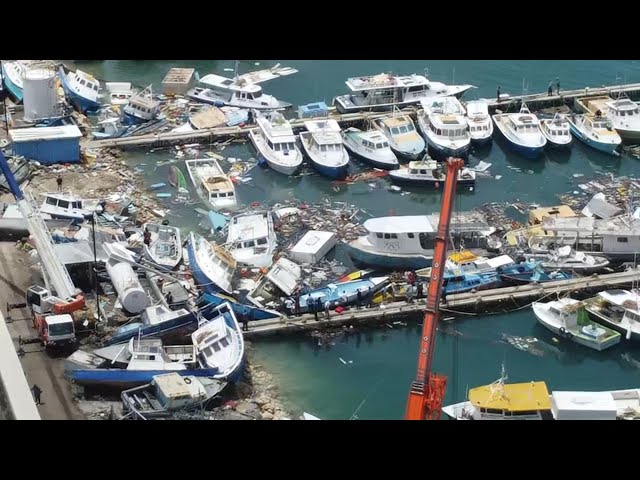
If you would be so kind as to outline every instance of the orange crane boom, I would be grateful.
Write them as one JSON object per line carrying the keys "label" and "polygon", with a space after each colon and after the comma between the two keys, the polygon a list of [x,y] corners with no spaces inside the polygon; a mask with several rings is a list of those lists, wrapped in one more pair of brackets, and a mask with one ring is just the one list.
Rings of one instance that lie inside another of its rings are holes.
{"label": "orange crane boom", "polygon": [[464,160],[456,158],[449,158],[446,163],[447,169],[438,228],[435,240],[435,247],[432,261],[431,276],[428,287],[426,309],[419,353],[417,373],[410,389],[405,416],[405,420],[436,420],[440,418],[442,405],[446,388],[446,376],[436,374],[431,371],[436,331],[446,258],[451,216],[454,206],[458,172],[464,167]]}

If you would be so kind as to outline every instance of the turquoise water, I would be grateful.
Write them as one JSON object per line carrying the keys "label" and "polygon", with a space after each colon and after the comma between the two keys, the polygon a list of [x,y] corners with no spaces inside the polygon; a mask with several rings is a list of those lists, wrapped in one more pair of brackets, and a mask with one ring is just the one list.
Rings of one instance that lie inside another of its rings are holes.
{"label": "turquoise water", "polygon": [[[296,412],[306,411],[326,419],[348,419],[356,412],[360,419],[402,419],[409,386],[415,372],[420,332],[415,321],[407,326],[397,325],[385,326],[334,340],[334,345],[318,347],[316,339],[304,338],[261,341],[256,344],[258,360],[276,376],[283,396]],[[438,334],[434,370],[449,376],[446,402],[455,402],[464,400],[466,388],[489,383],[499,376],[501,363],[505,362],[511,381],[545,380],[550,389],[605,389],[637,387],[640,383],[640,350],[625,345],[600,353],[571,344],[553,342],[551,334],[537,324],[531,311],[527,309],[510,314],[478,316],[456,321],[445,329],[455,329],[460,335]],[[421,73],[427,65],[432,79],[445,82],[470,83],[479,87],[465,95],[465,99],[494,97],[498,84],[504,93],[521,94],[524,86],[531,93],[545,91],[549,81],[559,77],[563,89],[627,82],[640,82],[640,63],[635,61],[271,61],[241,61],[241,71],[281,64],[297,67],[301,73],[265,84],[265,91],[296,105],[321,100],[330,102],[333,96],[345,93],[344,80],[350,76],[391,71],[402,73]],[[459,208],[468,209],[493,201],[534,202],[549,205],[558,203],[557,194],[575,191],[598,172],[637,176],[640,172],[638,160],[628,156],[613,158],[588,149],[576,141],[569,153],[546,152],[541,159],[530,161],[514,156],[498,138],[489,149],[471,153],[470,165],[482,160],[492,163],[491,174],[502,175],[502,179],[478,178],[475,190],[460,195]],[[403,196],[386,191],[388,180],[378,180],[373,191],[365,182],[341,188],[337,193],[330,182],[311,173],[300,178],[288,178],[269,170],[256,168],[251,171],[252,183],[238,185],[238,198],[243,203],[268,200],[280,202],[292,198],[314,203],[326,197],[364,207],[370,215],[431,213],[439,210],[440,197],[437,193],[409,189],[411,194]],[[170,67],[196,67],[201,75],[209,73],[232,74],[223,70],[234,66],[234,61],[106,61],[97,63],[83,63],[82,68],[102,79],[113,81],[130,81],[137,85],[159,84]],[[157,162],[175,157],[170,150],[149,154],[142,152],[127,153],[128,162],[142,169],[149,183],[166,180],[169,167],[158,167]],[[502,334],[537,337],[538,356],[520,350],[500,341]],[[167,202],[170,221],[179,226],[194,227],[197,222],[191,207],[176,207]],[[233,145],[224,150],[223,155],[244,159],[256,156],[249,145]],[[622,359],[627,352],[639,363]],[[508,166],[522,168],[521,172],[512,171]],[[573,178],[574,173],[585,174],[583,178]]]}

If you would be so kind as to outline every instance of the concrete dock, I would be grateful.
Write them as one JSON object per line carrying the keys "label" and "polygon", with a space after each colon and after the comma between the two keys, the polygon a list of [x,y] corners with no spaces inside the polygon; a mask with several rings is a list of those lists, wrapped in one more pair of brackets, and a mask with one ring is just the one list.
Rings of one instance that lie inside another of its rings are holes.
{"label": "concrete dock", "polygon": [[[42,391],[42,405],[37,406],[36,414],[45,420],[60,420],[85,419],[73,400],[70,384],[64,377],[64,358],[53,358],[45,353],[41,344],[28,344],[23,346],[25,354],[18,356],[29,390],[35,383]],[[16,248],[13,242],[0,242],[0,304],[5,311],[7,303],[24,302],[26,289],[33,284],[32,269],[28,267],[33,261],[28,255]],[[29,310],[25,308],[11,311],[9,316],[4,310],[4,317],[0,320],[13,342],[14,353],[19,350],[18,337],[25,339],[35,337]],[[30,412],[24,413],[24,409],[28,409],[28,401],[36,409],[30,390],[26,395],[18,380],[7,386],[11,374],[7,369],[7,363],[3,360],[0,364],[0,379],[4,389],[10,389],[9,395],[25,403],[20,418],[25,418]]]}

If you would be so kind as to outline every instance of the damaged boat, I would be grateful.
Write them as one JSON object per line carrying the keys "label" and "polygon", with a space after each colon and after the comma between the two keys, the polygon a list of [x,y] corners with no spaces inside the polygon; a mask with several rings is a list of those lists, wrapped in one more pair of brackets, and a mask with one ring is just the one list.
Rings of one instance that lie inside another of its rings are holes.
{"label": "damaged boat", "polygon": [[172,270],[176,268],[182,259],[182,243],[179,228],[167,225],[163,225],[152,223],[148,223],[143,226],[143,230],[150,232],[151,239],[149,245],[144,244],[145,257],[152,262],[162,268],[168,270]]}
{"label": "damaged boat", "polygon": [[277,245],[277,238],[275,232],[273,218],[271,212],[251,212],[235,216],[229,221],[228,229],[227,246],[228,250],[238,263],[252,267],[267,268],[272,264],[274,251]]}
{"label": "damaged boat", "polygon": [[221,246],[210,242],[203,237],[191,231],[189,238],[188,245],[188,252],[190,265],[195,279],[199,288],[208,293],[215,293],[221,290],[229,294],[233,293],[233,282],[237,263],[230,252]]}
{"label": "damaged boat", "polygon": [[247,295],[246,299],[258,307],[264,308],[264,306],[277,301],[284,296],[290,296],[297,287],[302,277],[302,268],[294,262],[283,257],[279,259],[267,273],[258,280],[254,289]]}

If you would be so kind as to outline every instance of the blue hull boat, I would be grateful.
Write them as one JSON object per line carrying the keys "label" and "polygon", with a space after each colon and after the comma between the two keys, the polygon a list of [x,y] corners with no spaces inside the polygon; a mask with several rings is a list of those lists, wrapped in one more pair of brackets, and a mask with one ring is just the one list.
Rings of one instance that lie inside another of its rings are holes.
{"label": "blue hull boat", "polygon": [[356,241],[352,241],[347,244],[349,246],[348,253],[352,260],[359,264],[378,269],[389,270],[416,270],[424,268],[431,267],[432,259],[432,255],[410,254],[396,254],[363,249],[357,247]]}
{"label": "blue hull boat", "polygon": [[445,295],[468,292],[474,290],[481,290],[499,287],[502,281],[499,275],[496,272],[476,274],[447,272],[444,276],[442,290]]}
{"label": "blue hull boat", "polygon": [[22,102],[23,98],[23,89],[12,82],[10,76],[6,72],[4,62],[2,64],[2,76],[4,81],[4,85],[10,94],[18,103]]}
{"label": "blue hull boat", "polygon": [[300,313],[313,312],[317,305],[318,299],[321,299],[321,310],[324,310],[325,301],[331,302],[331,309],[340,306],[345,306],[353,304],[357,301],[357,292],[360,291],[362,301],[365,302],[369,293],[375,293],[388,283],[389,277],[375,277],[328,284],[327,286],[313,290],[299,297]]}
{"label": "blue hull boat", "polygon": [[557,271],[546,273],[539,264],[534,264],[527,262],[522,263],[498,268],[499,274],[503,281],[508,283],[520,285],[531,283],[541,283],[559,280],[566,280],[576,277],[568,272]]}
{"label": "blue hull boat", "polygon": [[245,316],[252,321],[267,320],[281,317],[281,313],[267,309],[261,309],[257,307],[247,305],[240,303],[231,297],[220,293],[216,294],[205,293],[202,298],[202,302],[206,302],[212,306],[216,307],[226,302],[228,302],[236,315],[240,317]]}
{"label": "blue hull boat", "polygon": [[97,112],[100,108],[100,104],[84,97],[80,95],[72,89],[67,81],[66,75],[63,68],[60,66],[59,75],[63,89],[68,98],[70,103],[76,107],[81,113],[92,112]]}
{"label": "blue hull boat", "polygon": [[122,125],[127,126],[139,125],[147,122],[148,120],[123,112],[120,121]]}
{"label": "blue hull boat", "polygon": [[[114,368],[106,369],[82,370],[83,369],[72,370],[68,372],[69,378],[78,384],[83,385],[105,386],[117,388],[128,388],[146,384],[151,382],[154,376],[169,373],[165,370],[127,370]],[[212,369],[207,369],[179,370],[175,372],[182,376],[213,377],[217,374],[217,369]]]}

